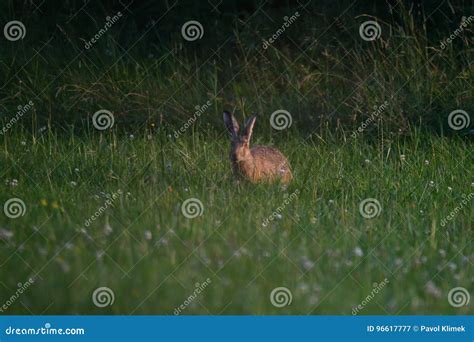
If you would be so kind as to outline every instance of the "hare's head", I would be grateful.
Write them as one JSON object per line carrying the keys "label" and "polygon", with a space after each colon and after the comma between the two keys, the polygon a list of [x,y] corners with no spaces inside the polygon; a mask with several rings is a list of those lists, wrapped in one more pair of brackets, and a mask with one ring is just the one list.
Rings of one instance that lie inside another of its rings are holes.
{"label": "hare's head", "polygon": [[245,160],[251,157],[249,145],[253,130],[254,125],[256,120],[256,115],[254,115],[247,120],[244,126],[244,128],[241,134],[239,134],[239,125],[237,121],[231,113],[224,111],[223,118],[224,116],[224,122],[227,128],[231,135],[232,142],[231,159],[234,161],[240,161]]}

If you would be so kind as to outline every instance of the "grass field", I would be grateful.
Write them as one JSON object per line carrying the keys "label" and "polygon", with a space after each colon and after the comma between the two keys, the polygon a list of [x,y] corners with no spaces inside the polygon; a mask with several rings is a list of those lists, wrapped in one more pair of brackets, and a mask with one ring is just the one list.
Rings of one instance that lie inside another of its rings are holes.
{"label": "grass field", "polygon": [[[455,286],[472,288],[473,278],[472,220],[473,212],[472,202],[465,204],[445,226],[440,223],[474,190],[471,149],[466,142],[413,132],[410,138],[396,137],[383,139],[378,145],[359,139],[314,135],[308,140],[277,137],[273,143],[288,155],[294,169],[295,181],[288,186],[234,184],[227,158],[229,140],[224,134],[211,138],[198,135],[176,139],[160,133],[130,137],[112,134],[60,137],[46,131],[38,136],[20,133],[2,143],[1,164],[9,166],[2,170],[1,202],[13,197],[21,198],[27,207],[24,216],[14,219],[1,215],[2,234],[9,236],[0,249],[3,293],[15,293],[17,285],[33,276],[36,280],[10,308],[9,313],[171,314],[194,292],[196,283],[211,282],[181,313],[186,314],[348,314],[371,293],[374,283],[389,281],[362,310],[361,314],[448,314],[473,313],[469,307],[457,309],[448,305],[447,292]],[[114,291],[115,303],[105,308],[96,308],[91,299],[93,290],[105,285]],[[292,304],[283,308],[274,307],[268,299],[272,290],[283,285],[292,292]],[[375,218],[364,218],[359,211],[359,203],[368,198],[379,200],[381,210]],[[201,216],[186,218],[181,211],[181,204],[191,197],[202,202]],[[106,209],[86,223],[101,207]],[[261,140],[256,127],[256,142],[269,143]],[[274,212],[278,213],[273,220],[265,221]]]}
{"label": "grass field", "polygon": [[[431,1],[412,6],[410,1],[367,2],[319,0],[305,3],[286,1],[245,2],[226,0],[216,13],[207,2],[173,1],[116,2],[71,0],[62,4],[50,2],[33,7],[29,2],[8,1],[0,4],[0,22],[23,21],[25,37],[2,39],[0,54],[0,260],[0,314],[473,314],[474,264],[473,232],[474,212],[473,115],[473,69],[472,1]],[[222,121],[222,110],[232,111],[241,122],[255,112],[259,115],[251,143],[276,146],[289,158],[295,178],[289,185],[235,183],[228,156],[231,143]],[[201,39],[187,40],[181,28],[190,20],[198,20],[204,29]],[[271,114],[279,110],[288,111],[292,124],[280,131],[271,126]],[[114,117],[105,130],[98,129],[93,115],[102,109]],[[375,37],[365,37],[360,27],[375,21]],[[454,129],[450,114],[457,112],[461,120]]]}

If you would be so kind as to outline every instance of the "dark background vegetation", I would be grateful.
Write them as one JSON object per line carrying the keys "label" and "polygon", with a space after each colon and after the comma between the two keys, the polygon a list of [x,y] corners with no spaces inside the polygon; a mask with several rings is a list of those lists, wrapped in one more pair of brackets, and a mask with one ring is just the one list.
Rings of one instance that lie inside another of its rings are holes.
{"label": "dark background vegetation", "polygon": [[[35,131],[44,126],[65,129],[79,129],[90,124],[91,114],[100,109],[112,110],[116,118],[116,129],[138,130],[151,125],[171,132],[192,117],[196,107],[211,99],[212,107],[195,124],[195,128],[207,131],[222,131],[221,112],[226,108],[247,116],[255,111],[266,117],[281,107],[291,112],[294,122],[292,129],[307,133],[326,128],[357,128],[375,108],[387,100],[390,104],[382,119],[370,128],[374,132],[386,127],[389,132],[404,132],[413,124],[438,131],[448,131],[446,117],[452,110],[460,108],[472,114],[472,25],[442,51],[439,43],[459,27],[462,18],[473,13],[473,1],[347,1],[216,1],[85,1],[17,1],[3,1],[0,5],[0,21],[21,20],[28,31],[24,40],[12,42],[2,39],[0,70],[2,85],[0,92],[0,119],[7,120],[14,115],[18,106],[33,100],[36,108],[21,125]],[[359,25],[366,20],[377,20],[383,29],[381,39],[367,43],[359,37]],[[187,20],[198,20],[204,27],[203,38],[189,43],[181,37],[181,27]],[[281,27],[285,17],[297,12],[301,13],[299,19],[267,50],[262,49],[262,40],[267,39]],[[88,50],[83,47],[118,10],[124,16]]]}

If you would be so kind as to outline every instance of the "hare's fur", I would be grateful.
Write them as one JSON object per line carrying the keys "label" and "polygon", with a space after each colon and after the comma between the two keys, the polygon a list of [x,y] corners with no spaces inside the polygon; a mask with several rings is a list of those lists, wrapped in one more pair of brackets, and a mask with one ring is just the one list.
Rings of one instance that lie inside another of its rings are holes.
{"label": "hare's fur", "polygon": [[292,174],[290,166],[287,159],[280,151],[275,148],[267,146],[259,146],[249,147],[250,140],[255,122],[256,116],[251,117],[246,123],[242,133],[239,136],[239,124],[230,112],[224,111],[224,121],[231,135],[232,141],[230,157],[234,173],[237,177],[247,179],[253,183],[262,182],[271,182],[279,180],[284,183],[288,183],[292,178]]}

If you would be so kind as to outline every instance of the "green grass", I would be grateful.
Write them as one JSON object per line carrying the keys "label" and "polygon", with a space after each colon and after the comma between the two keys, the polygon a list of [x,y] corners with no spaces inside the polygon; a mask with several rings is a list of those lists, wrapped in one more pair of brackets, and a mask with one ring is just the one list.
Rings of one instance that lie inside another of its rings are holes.
{"label": "green grass", "polygon": [[[38,12],[28,3],[5,2],[0,13],[5,22],[21,18],[28,30],[24,39],[3,44],[0,53],[0,128],[13,121],[20,105],[35,103],[5,132],[0,132],[0,205],[19,197],[26,205],[25,215],[13,220],[0,211],[0,314],[171,314],[195,292],[197,283],[212,282],[183,310],[181,314],[351,314],[353,307],[365,303],[359,314],[473,314],[472,304],[456,308],[447,302],[450,289],[461,286],[471,293],[474,287],[473,208],[472,118],[473,106],[472,27],[466,28],[443,50],[439,44],[459,28],[461,17],[472,13],[472,3],[442,1],[407,7],[402,1],[369,3],[321,1],[274,5],[267,1],[253,8],[229,1],[221,6],[222,14],[181,1],[175,8],[169,3],[141,2],[123,11],[125,16],[87,51],[83,45],[103,27],[107,16],[123,9],[116,3],[71,1],[64,7],[46,3]],[[288,156],[296,179],[288,186],[235,184],[228,159],[229,141],[221,118],[224,109],[234,112],[240,121],[256,111],[258,115],[253,143],[274,145]],[[91,116],[101,108],[114,112],[115,127],[101,133],[91,125]],[[205,26],[203,38],[190,43],[181,37],[181,25],[192,18]],[[293,125],[280,133],[270,127],[270,114],[280,108],[291,113]],[[448,127],[448,115],[459,108],[471,116],[471,125],[458,132]],[[376,20],[382,28],[380,38],[369,42],[362,39],[358,27],[367,20]],[[93,292],[102,285],[113,290],[115,302],[101,309],[92,303]],[[270,295],[277,286],[289,288],[293,303],[280,309],[271,304]],[[180,205],[189,198],[200,199],[203,215],[192,219],[183,216]],[[382,209],[377,217],[366,219],[358,212],[361,201],[376,198]],[[270,38],[296,10],[302,15],[266,50],[261,40]],[[33,277],[36,281],[16,298],[17,286]],[[366,304],[375,284],[385,280],[389,282]],[[368,128],[355,139],[350,135],[369,119]],[[178,139],[173,134],[189,120],[193,123]],[[374,118],[370,115],[386,101],[387,107]],[[211,105],[196,117],[196,106]],[[282,216],[264,224],[274,212]],[[98,210],[101,215],[87,223]],[[442,224],[452,212],[454,218]]]}
{"label": "green grass", "polygon": [[[472,224],[474,215],[472,200],[443,228],[440,221],[462,203],[463,196],[474,192],[473,181],[472,146],[460,139],[449,139],[414,131],[406,136],[379,137],[373,144],[363,138],[352,140],[350,133],[315,135],[306,140],[281,133],[268,140],[256,124],[255,143],[271,143],[288,155],[296,179],[286,188],[278,184],[270,185],[235,184],[227,157],[229,141],[226,136],[188,132],[177,140],[160,131],[150,134],[136,134],[134,138],[114,133],[58,136],[50,131],[34,136],[20,130],[1,140],[1,163],[0,203],[16,196],[24,201],[27,209],[23,217],[12,219],[0,214],[0,228],[14,235],[0,242],[1,304],[14,294],[18,283],[35,276],[36,281],[5,312],[9,314],[29,313],[62,314],[170,314],[193,293],[196,283],[211,282],[182,314],[349,314],[372,292],[372,283],[390,281],[360,313],[369,314],[473,314],[472,307],[452,308],[446,296],[452,287],[463,286],[472,292],[473,270]],[[91,299],[93,291],[100,286],[110,287],[116,296],[114,304],[105,308],[96,308]],[[291,290],[293,299],[290,306],[275,308],[269,298],[271,291],[281,285]],[[359,203],[366,198],[376,198],[383,208],[378,217],[366,220],[359,212]],[[193,219],[184,217],[179,207],[187,198],[198,198],[203,205],[203,215]],[[106,195],[123,192],[88,228],[84,222],[106,202]],[[273,220],[266,228],[261,224],[282,204],[281,218]],[[285,204],[285,198],[297,190],[298,194]],[[18,179],[18,186],[10,185],[12,179]]]}
{"label": "green grass", "polygon": [[[47,30],[32,22],[26,39],[5,45],[0,52],[0,79],[4,85],[0,90],[0,121],[9,120],[18,106],[32,101],[36,104],[24,126],[35,131],[43,126],[80,129],[98,109],[108,109],[114,113],[117,124],[135,128],[148,122],[179,127],[191,117],[196,106],[211,101],[213,108],[194,124],[197,131],[220,130],[222,109],[248,114],[255,112],[265,116],[278,109],[285,109],[293,115],[295,131],[307,133],[325,128],[343,126],[352,130],[369,117],[375,106],[388,102],[383,121],[368,128],[373,132],[378,127],[395,132],[408,130],[411,125],[426,127],[438,133],[453,134],[447,123],[448,114],[456,109],[463,109],[471,115],[474,110],[473,99],[472,35],[465,31],[443,50],[439,44],[458,28],[462,17],[472,13],[472,4],[429,3],[420,15],[399,0],[394,7],[378,2],[364,6],[353,1],[345,1],[336,6],[326,0],[274,11],[268,7],[247,14],[243,22],[233,13],[223,18],[214,12],[201,20],[206,29],[203,39],[193,42],[186,41],[179,35],[184,15],[170,15],[139,35],[127,26],[139,18],[140,11],[127,14],[89,50],[84,50],[84,40],[88,40],[100,30],[107,15],[118,11],[111,9],[93,20],[85,14],[76,16],[71,23],[62,18],[52,26],[61,26],[61,31]],[[363,22],[373,19],[368,13],[378,14],[381,27],[381,38],[370,42],[361,39],[359,28]],[[302,14],[269,49],[263,49],[261,44],[282,27],[284,16],[290,16],[296,11]],[[183,3],[171,13],[189,13]],[[163,29],[167,18],[176,20],[171,26]]]}

